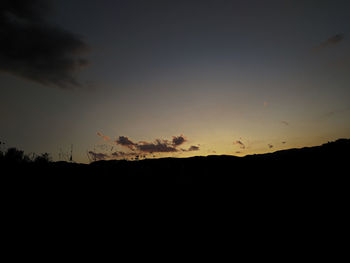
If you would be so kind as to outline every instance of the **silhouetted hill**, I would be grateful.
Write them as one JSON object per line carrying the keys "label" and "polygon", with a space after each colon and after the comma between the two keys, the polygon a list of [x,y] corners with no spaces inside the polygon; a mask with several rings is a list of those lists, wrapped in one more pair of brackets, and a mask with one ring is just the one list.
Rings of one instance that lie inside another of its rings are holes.
{"label": "silhouetted hill", "polygon": [[[14,221],[17,225],[34,221],[29,218],[54,218],[55,226],[59,226],[62,222],[70,222],[71,215],[79,215],[83,210],[86,217],[97,219],[103,214],[105,219],[111,216],[116,220],[132,214],[128,219],[136,225],[148,220],[143,218],[151,213],[163,216],[163,209],[179,211],[176,219],[186,223],[188,213],[194,215],[197,210],[210,212],[209,218],[220,215],[220,220],[234,220],[239,217],[243,225],[253,225],[279,221],[288,218],[288,228],[297,222],[305,229],[305,218],[310,217],[309,224],[317,226],[314,233],[318,235],[317,231],[325,224],[316,223],[323,217],[323,222],[330,220],[336,221],[335,226],[342,221],[347,210],[348,190],[350,139],[343,139],[320,146],[307,148],[285,150],[272,153],[239,157],[223,155],[202,157],[149,159],[137,161],[100,161],[89,164],[81,164],[62,162],[49,162],[45,157],[33,162],[24,159],[14,151],[11,156],[17,156],[14,161],[5,160],[3,155],[0,160],[2,172],[0,186],[7,215],[15,215]],[[86,219],[82,218],[77,224],[81,224]]]}
{"label": "silhouetted hill", "polygon": [[121,184],[150,185],[171,185],[182,184],[211,186],[216,185],[228,186],[241,181],[248,181],[252,180],[251,184],[260,182],[267,184],[270,179],[273,183],[277,181],[292,182],[299,180],[305,182],[314,178],[332,178],[342,176],[347,176],[350,146],[350,139],[339,139],[339,140],[314,147],[284,150],[271,153],[240,157],[224,155],[219,156],[215,155],[205,157],[199,156],[187,158],[172,158],[150,159],[135,161],[118,160],[94,162],[90,164],[79,164],[75,163],[42,161],[32,162],[18,162],[2,158],[0,162],[3,172],[2,179],[25,181],[29,184],[43,184],[47,183],[67,185],[81,183],[98,183],[116,186]]}

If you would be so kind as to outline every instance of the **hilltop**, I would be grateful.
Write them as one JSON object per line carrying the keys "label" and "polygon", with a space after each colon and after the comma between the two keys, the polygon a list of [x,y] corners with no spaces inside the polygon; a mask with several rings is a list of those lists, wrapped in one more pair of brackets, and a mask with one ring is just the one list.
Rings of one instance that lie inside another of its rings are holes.
{"label": "hilltop", "polygon": [[302,177],[304,178],[345,175],[348,168],[350,145],[350,139],[340,139],[334,142],[329,142],[320,146],[284,150],[266,154],[250,155],[243,157],[224,155],[199,156],[186,158],[171,158],[149,159],[134,161],[119,160],[99,161],[88,164],[43,161],[35,162],[9,162],[4,157],[0,163],[6,173],[5,178],[15,177],[19,178],[24,177],[28,180],[39,180],[43,178],[44,181],[53,180],[57,182],[64,181],[68,183],[76,181],[103,181],[107,180],[114,184],[122,183],[143,184],[223,184],[232,183],[238,180],[249,180],[255,178],[255,180],[281,179]]}

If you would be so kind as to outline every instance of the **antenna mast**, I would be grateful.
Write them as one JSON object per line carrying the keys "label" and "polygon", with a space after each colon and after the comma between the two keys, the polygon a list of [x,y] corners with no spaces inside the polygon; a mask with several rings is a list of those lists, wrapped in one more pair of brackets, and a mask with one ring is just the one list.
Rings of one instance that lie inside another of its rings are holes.
{"label": "antenna mast", "polygon": [[73,150],[73,144],[71,144],[71,152],[69,160],[71,162],[73,162],[72,154]]}

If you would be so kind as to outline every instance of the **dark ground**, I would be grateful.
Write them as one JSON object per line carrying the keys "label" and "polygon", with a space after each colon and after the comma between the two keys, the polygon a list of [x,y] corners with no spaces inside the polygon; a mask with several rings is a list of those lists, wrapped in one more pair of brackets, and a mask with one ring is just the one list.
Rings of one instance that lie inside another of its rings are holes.
{"label": "dark ground", "polygon": [[[341,251],[346,251],[346,239],[349,232],[349,159],[350,139],[343,139],[316,147],[286,150],[268,154],[248,156],[242,158],[230,156],[195,157],[182,159],[170,158],[135,161],[99,161],[88,165],[62,162],[5,162],[1,162],[2,229],[8,233],[5,243],[10,246],[21,242],[28,248],[26,254],[43,255],[43,251],[60,256],[65,245],[76,251],[77,245],[92,246],[92,251],[101,243],[104,248],[115,250],[114,242],[119,241],[118,249],[129,251],[129,255],[135,255],[134,244],[138,242],[145,248],[152,245],[152,239],[157,238],[159,242],[156,249],[167,251],[167,247],[183,251],[190,250],[204,256],[216,247],[220,250],[231,251],[231,241],[239,242],[234,247],[242,251],[245,257],[269,255],[275,258],[303,258],[314,259],[315,256],[334,260]],[[197,244],[209,246],[205,251],[194,249]],[[40,247],[36,247],[35,238],[41,238]],[[212,256],[216,259],[221,255],[214,252]],[[16,248],[12,255],[21,254]],[[144,256],[153,250],[146,249]],[[172,246],[165,240],[172,240]],[[91,253],[84,250],[83,255]]]}
{"label": "dark ground", "polygon": [[241,192],[254,190],[261,192],[270,190],[277,191],[302,191],[307,189],[311,191],[329,191],[333,192],[346,186],[349,174],[350,148],[350,139],[339,139],[339,140],[315,147],[279,151],[272,153],[242,157],[228,156],[217,156],[182,158],[149,159],[136,161],[99,161],[88,164],[81,164],[62,162],[10,162],[3,159],[1,164],[3,187],[7,185],[12,187],[23,188],[23,191],[31,191],[35,189],[45,191],[84,191],[88,189],[92,191],[111,191],[115,189],[127,187],[148,188],[194,188],[205,189],[224,188],[233,192]]}

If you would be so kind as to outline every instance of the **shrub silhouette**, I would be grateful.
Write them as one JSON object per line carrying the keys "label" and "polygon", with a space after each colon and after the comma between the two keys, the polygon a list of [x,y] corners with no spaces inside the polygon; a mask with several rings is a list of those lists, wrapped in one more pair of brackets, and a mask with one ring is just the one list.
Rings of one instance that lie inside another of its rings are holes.
{"label": "shrub silhouette", "polygon": [[12,148],[8,148],[3,158],[4,158],[4,161],[10,163],[20,163],[25,162],[23,161],[28,159],[26,158],[25,157],[24,152],[21,150],[16,149],[18,148],[13,147]]}
{"label": "shrub silhouette", "polygon": [[[29,155],[25,155],[23,150],[20,150],[14,147],[9,148],[3,152],[0,148],[0,163],[7,165],[28,164],[30,163],[45,164],[52,162],[52,159],[49,153],[43,153],[39,155],[33,154],[32,154],[31,158]],[[4,143],[0,142],[3,146]]]}
{"label": "shrub silhouette", "polygon": [[52,161],[52,159],[49,153],[43,153],[43,154],[36,156],[34,160],[35,163],[43,164],[48,163]]}

